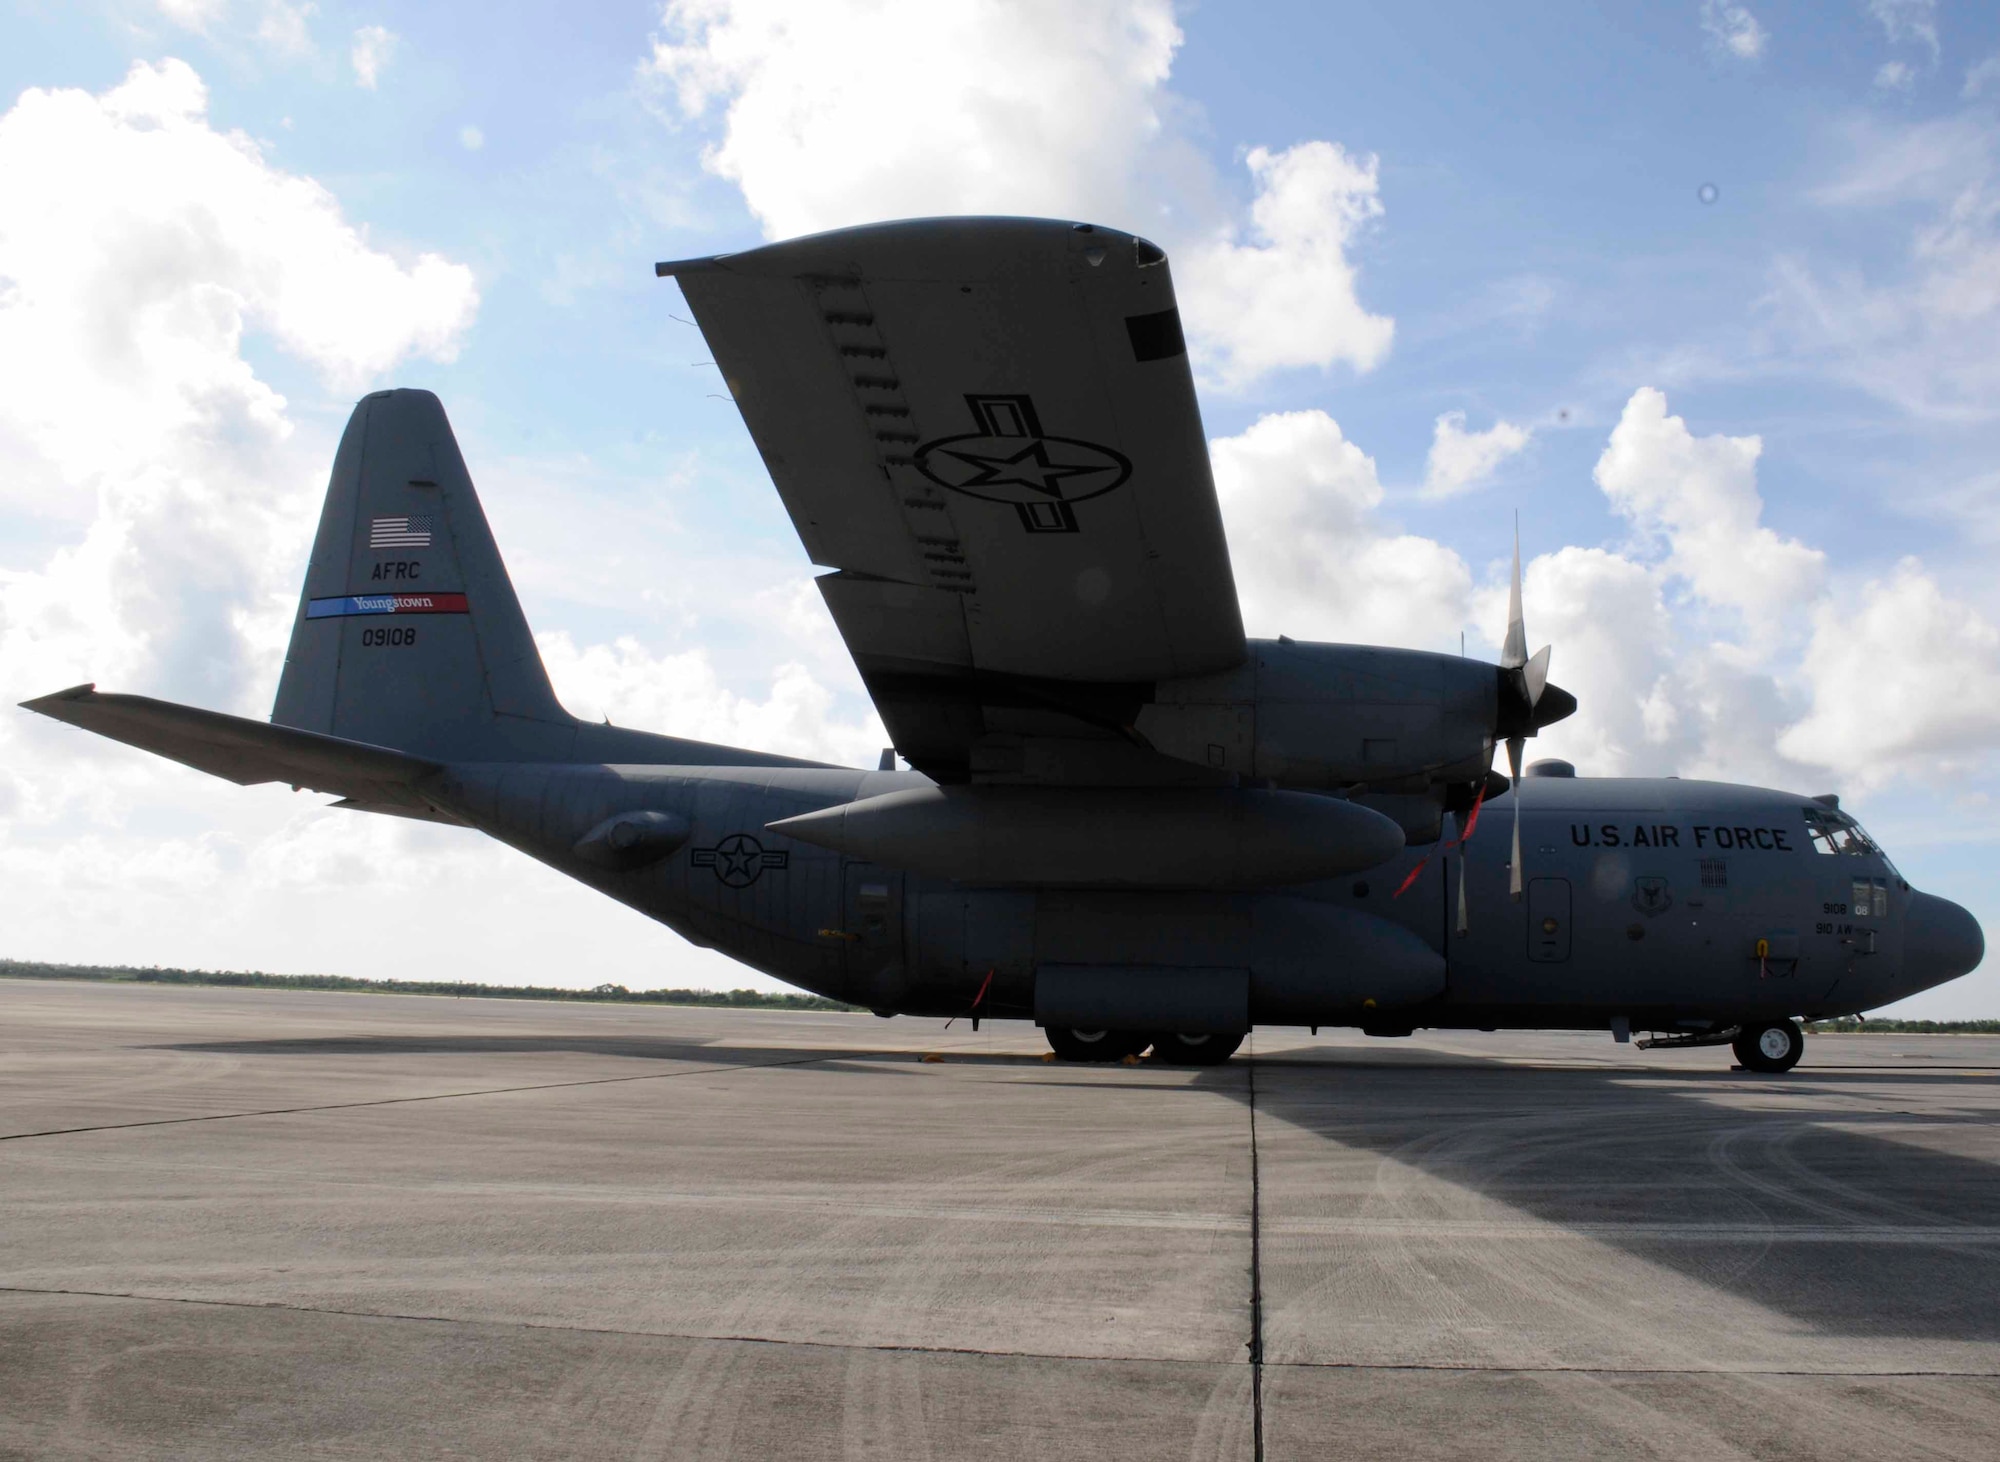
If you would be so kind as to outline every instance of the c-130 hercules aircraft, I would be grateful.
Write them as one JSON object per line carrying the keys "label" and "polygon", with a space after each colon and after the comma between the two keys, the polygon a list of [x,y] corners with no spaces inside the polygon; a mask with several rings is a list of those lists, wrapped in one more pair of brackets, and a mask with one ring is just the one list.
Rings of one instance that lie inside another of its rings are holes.
{"label": "c-130 hercules aircraft", "polygon": [[[767,974],[880,1013],[1035,1020],[1060,1058],[1223,1062],[1255,1024],[1344,1025],[1387,1037],[1422,1028],[1591,1028],[1672,1045],[1731,1045],[1745,1068],[1787,1071],[1804,1049],[1798,1018],[1861,1012],[1968,972],[1983,956],[1983,933],[1962,907],[1912,889],[1834,798],[1678,779],[1581,778],[1560,761],[1519,768],[1523,741],[1576,707],[1526,652],[1516,548],[1511,619],[1500,665],[1401,649],[1245,639],[1167,259],[1145,239],[1089,225],[1009,218],[887,223],[671,265],[808,552],[831,614],[909,770],[854,770],[578,721],[556,701],[439,401],[426,391],[381,391],[359,402],[340,445],[270,723],[79,686],[26,706],[244,785],[274,781],[339,795],[338,806],[474,827]],[[1491,770],[1504,742],[1512,780]]]}

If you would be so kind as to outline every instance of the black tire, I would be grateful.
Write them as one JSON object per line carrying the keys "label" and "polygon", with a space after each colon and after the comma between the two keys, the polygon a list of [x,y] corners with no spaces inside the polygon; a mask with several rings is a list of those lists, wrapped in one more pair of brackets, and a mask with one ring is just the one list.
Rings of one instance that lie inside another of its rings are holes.
{"label": "black tire", "polygon": [[1786,1020],[1778,1022],[1759,1022],[1745,1025],[1732,1042],[1732,1048],[1740,1064],[1747,1070],[1763,1074],[1784,1074],[1797,1065],[1804,1051],[1804,1034],[1796,1022]]}
{"label": "black tire", "polygon": [[1241,1034],[1233,1035],[1165,1033],[1152,1036],[1153,1053],[1157,1059],[1169,1064],[1195,1066],[1221,1065],[1230,1059],[1239,1048],[1244,1038]]}
{"label": "black tire", "polygon": [[1061,1060],[1087,1062],[1116,1062],[1129,1055],[1136,1055],[1145,1049],[1148,1038],[1137,1033],[1111,1030],[1078,1030],[1066,1028],[1044,1027],[1044,1034],[1054,1054]]}

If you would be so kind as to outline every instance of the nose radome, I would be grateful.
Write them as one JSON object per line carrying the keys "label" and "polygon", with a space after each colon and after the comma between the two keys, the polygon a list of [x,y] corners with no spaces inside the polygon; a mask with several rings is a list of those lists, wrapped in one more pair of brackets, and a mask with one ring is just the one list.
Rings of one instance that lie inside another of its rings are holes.
{"label": "nose radome", "polygon": [[1913,892],[1906,916],[1904,965],[1910,974],[1937,981],[1955,978],[1971,971],[1982,961],[1985,939],[1978,923],[1966,909],[1948,900],[1920,892]]}

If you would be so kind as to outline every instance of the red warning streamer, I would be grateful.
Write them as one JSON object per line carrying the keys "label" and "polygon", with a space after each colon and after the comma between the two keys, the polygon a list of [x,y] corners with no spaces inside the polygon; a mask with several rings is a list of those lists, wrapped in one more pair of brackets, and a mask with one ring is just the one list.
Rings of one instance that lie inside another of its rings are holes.
{"label": "red warning streamer", "polygon": [[1467,818],[1464,830],[1456,841],[1447,845],[1442,839],[1432,845],[1420,861],[1401,882],[1392,895],[1392,900],[1399,897],[1411,887],[1424,870],[1433,854],[1441,848],[1450,847],[1462,848],[1472,835],[1477,823],[1486,788],[1482,783]]}
{"label": "red warning streamer", "polygon": [[[997,967],[991,967],[978,990],[966,1013],[969,1018],[974,1015],[984,998],[994,978]],[[948,1030],[958,1017],[954,1017],[947,1021],[946,1029]]]}

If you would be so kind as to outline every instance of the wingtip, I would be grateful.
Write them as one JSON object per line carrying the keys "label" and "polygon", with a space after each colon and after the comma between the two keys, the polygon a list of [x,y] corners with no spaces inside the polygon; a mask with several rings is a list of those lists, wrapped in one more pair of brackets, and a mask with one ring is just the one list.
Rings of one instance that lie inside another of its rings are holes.
{"label": "wingtip", "polygon": [[95,682],[88,682],[53,693],[18,703],[20,707],[44,714],[48,714],[48,708],[58,703],[81,700],[95,693]]}
{"label": "wingtip", "polygon": [[681,260],[656,262],[654,267],[656,278],[675,277],[679,275],[714,271],[723,267],[723,262],[731,256],[725,254]]}

